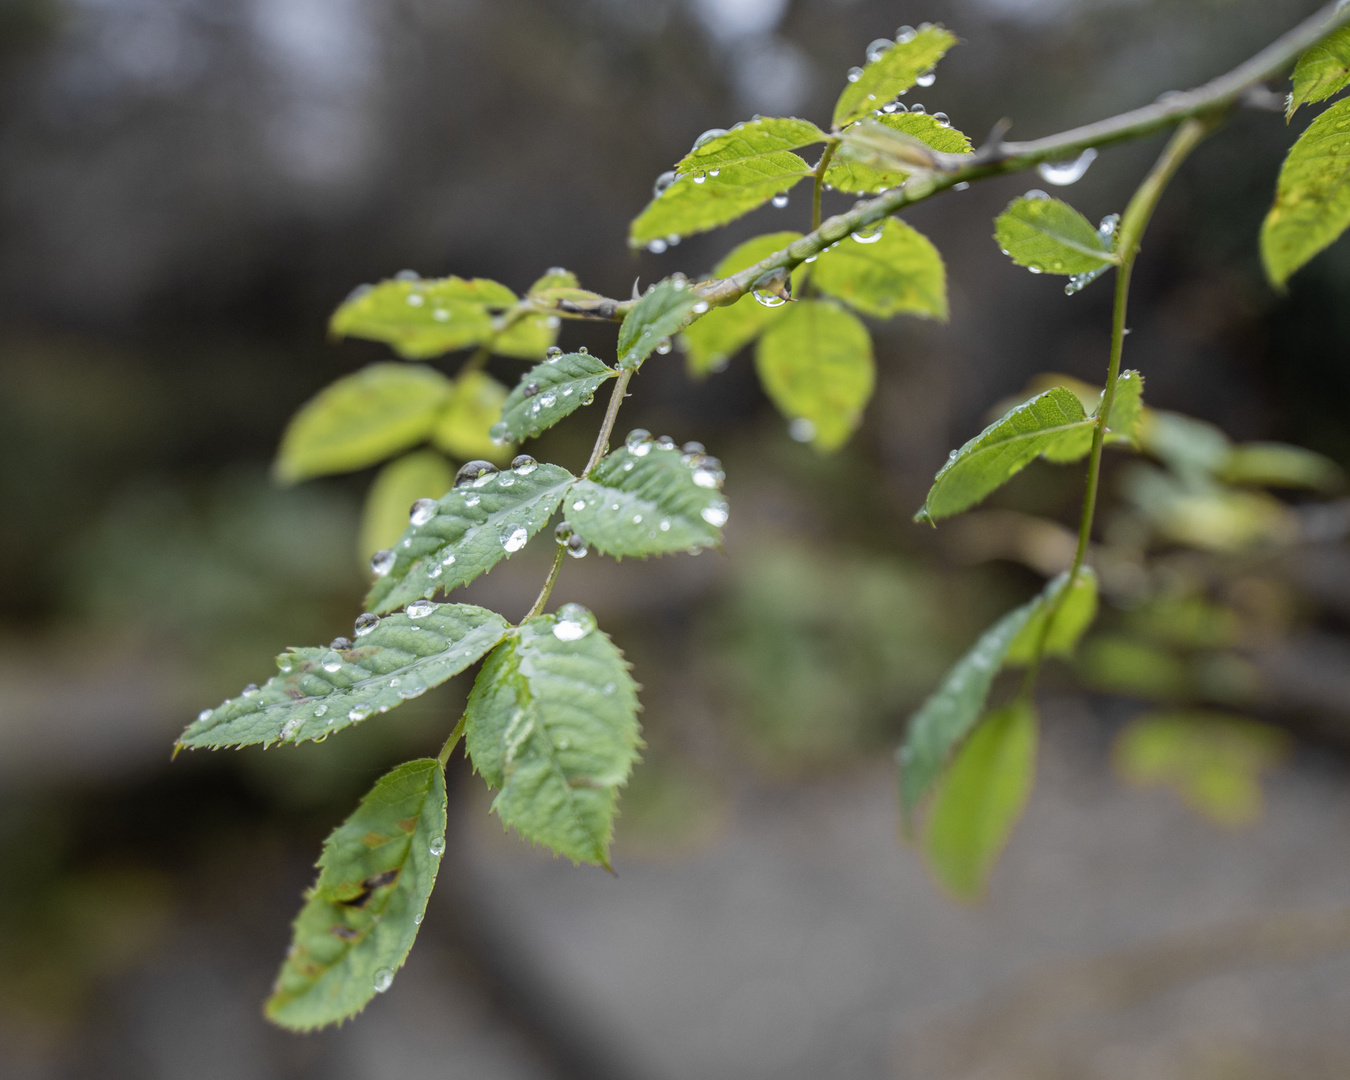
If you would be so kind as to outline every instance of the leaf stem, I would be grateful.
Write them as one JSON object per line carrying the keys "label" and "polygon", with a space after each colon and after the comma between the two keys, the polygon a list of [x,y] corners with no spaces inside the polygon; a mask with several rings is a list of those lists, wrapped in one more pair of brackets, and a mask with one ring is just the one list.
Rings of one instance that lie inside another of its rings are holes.
{"label": "leaf stem", "polygon": [[541,614],[558,579],[563,562],[565,544],[557,543],[554,559],[543,586],[534,603],[521,621],[525,621]]}
{"label": "leaf stem", "polygon": [[1217,116],[1207,120],[1192,118],[1185,121],[1173,136],[1151,170],[1136,190],[1122,216],[1116,249],[1119,261],[1116,273],[1109,359],[1105,385],[1094,425],[1075,555],[1064,584],[1055,597],[1041,627],[1036,647],[1021,688],[1020,697],[1028,701],[1033,692],[1050,632],[1084,565],[1090,542],[1100,482],[1100,468],[1106,434],[1122,360],[1129,289],[1134,263],[1139,251],[1141,239],[1165,188],[1183,161],[1217,123]]}
{"label": "leaf stem", "polygon": [[827,143],[814,172],[812,203],[812,231],[819,229],[821,222],[821,200],[825,174],[839,144],[838,139],[831,139]]}
{"label": "leaf stem", "polygon": [[437,759],[443,772],[448,765],[450,755],[462,736],[465,729],[467,712],[461,717],[443,745]]}
{"label": "leaf stem", "polygon": [[583,477],[588,476],[604,454],[629,382],[633,373],[631,369],[621,369],[612,392],[603,421],[589,459],[582,473]]}

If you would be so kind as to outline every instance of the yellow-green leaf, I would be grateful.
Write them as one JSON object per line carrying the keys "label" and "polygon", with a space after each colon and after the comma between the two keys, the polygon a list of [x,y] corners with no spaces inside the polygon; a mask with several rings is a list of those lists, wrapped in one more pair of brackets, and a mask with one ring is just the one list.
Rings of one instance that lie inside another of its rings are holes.
{"label": "yellow-green leaf", "polygon": [[946,321],[948,315],[945,270],[940,254],[926,237],[902,221],[888,218],[879,232],[866,236],[860,234],[846,238],[820,255],[814,269],[814,283],[822,292],[841,300],[862,313],[886,319],[902,312]]}
{"label": "yellow-green leaf", "polygon": [[795,118],[760,118],[735,125],[731,130],[710,137],[706,134],[676,166],[677,174],[698,174],[748,162],[777,152],[793,150],[824,141],[827,136],[812,122]]}
{"label": "yellow-green leaf", "polygon": [[507,310],[518,301],[513,291],[489,279],[466,280],[454,276],[438,279],[424,279],[408,274],[354,291],[332,316],[329,327],[334,335],[359,337],[384,342],[406,359],[423,359],[485,342],[494,335],[493,313]]}
{"label": "yellow-green leaf", "polygon": [[996,220],[995,238],[1003,252],[1017,264],[1038,273],[1043,272],[1073,276],[1092,273],[1117,261],[1112,249],[1114,232],[1107,234],[1095,227],[1078,211],[1062,201],[1041,194],[1015,198]]}
{"label": "yellow-green leaf", "polygon": [[[861,156],[851,158],[837,153],[825,170],[824,182],[827,186],[850,194],[870,194],[901,185],[910,171],[887,167],[880,161],[860,160]],[[940,152],[954,154],[969,153],[972,149],[970,141],[963,133],[925,113],[896,112],[875,117],[875,122],[893,130],[916,138],[931,148]]]}
{"label": "yellow-green leaf", "polygon": [[274,468],[277,479],[288,483],[316,476],[365,468],[426,440],[451,393],[451,381],[430,367],[380,362],[334,382],[299,409],[285,431]]}
{"label": "yellow-green leaf", "polygon": [[484,459],[500,463],[510,458],[513,447],[493,442],[488,432],[500,418],[508,393],[505,387],[481,371],[470,371],[459,376],[455,381],[452,393],[439,418],[432,436],[433,442],[443,450],[462,459]]}
{"label": "yellow-green leaf", "polygon": [[1288,98],[1285,118],[1290,119],[1301,104],[1323,101],[1350,85],[1350,27],[1340,27],[1300,55],[1292,76],[1293,88]]}
{"label": "yellow-green leaf", "polygon": [[952,46],[957,43],[957,38],[941,26],[927,26],[881,53],[854,74],[850,73],[848,82],[838,99],[833,113],[832,124],[835,129],[878,109],[915,84],[920,76],[931,70]]}
{"label": "yellow-green leaf", "polygon": [[[1037,608],[1009,646],[1004,662],[1010,666],[1031,663],[1045,633],[1044,656],[1071,657],[1081,638],[1096,617],[1098,603],[1098,584],[1096,575],[1091,567],[1084,566],[1079,569],[1072,588],[1062,601],[1057,600],[1067,579],[1060,575],[1047,588],[1045,600]],[[1045,632],[1045,621],[1057,601],[1059,606],[1049,633]]]}
{"label": "yellow-green leaf", "polygon": [[874,389],[874,368],[871,341],[866,329],[856,317],[827,301],[809,300],[792,303],[761,335],[756,352],[756,368],[765,391],[783,415],[800,426],[794,429],[794,436],[806,436],[820,451],[832,451],[843,445],[861,421],[862,412]]}
{"label": "yellow-green leaf", "polygon": [[412,453],[388,463],[378,472],[367,494],[363,512],[358,555],[361,567],[365,568],[376,551],[392,547],[408,526],[411,505],[420,498],[438,499],[453,487],[454,467],[442,455],[430,448]]}

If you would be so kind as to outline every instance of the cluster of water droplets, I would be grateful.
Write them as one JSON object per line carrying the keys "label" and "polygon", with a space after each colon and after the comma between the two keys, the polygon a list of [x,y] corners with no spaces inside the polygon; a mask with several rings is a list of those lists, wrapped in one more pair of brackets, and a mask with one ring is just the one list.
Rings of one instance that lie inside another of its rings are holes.
{"label": "cluster of water droplets", "polygon": [[1073,159],[1053,161],[1043,161],[1037,165],[1037,172],[1043,180],[1057,186],[1067,186],[1075,183],[1082,178],[1098,155],[1096,148],[1088,147]]}
{"label": "cluster of water droplets", "polygon": [[[1109,264],[1091,271],[1071,276],[1065,287],[1065,295],[1074,295],[1103,274],[1109,268]],[[1110,214],[1102,219],[1098,227],[1098,234],[1106,247],[1114,250],[1119,219],[1119,214]]]}
{"label": "cluster of water droplets", "polygon": [[570,523],[563,521],[558,524],[555,529],[555,539],[558,544],[563,546],[569,556],[576,558],[585,558],[589,553],[589,549],[583,537],[576,533]]}

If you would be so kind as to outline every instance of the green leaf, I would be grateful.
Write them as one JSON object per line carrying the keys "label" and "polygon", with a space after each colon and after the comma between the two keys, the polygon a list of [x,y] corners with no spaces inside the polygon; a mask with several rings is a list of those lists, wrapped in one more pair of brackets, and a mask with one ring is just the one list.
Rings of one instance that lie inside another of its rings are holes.
{"label": "green leaf", "polygon": [[1278,728],[1240,717],[1202,711],[1170,711],[1143,715],[1130,722],[1118,735],[1112,755],[1116,771],[1132,784],[1170,786],[1194,809],[1219,825],[1236,826],[1253,822],[1262,811],[1261,774],[1281,764],[1290,752],[1290,738]]}
{"label": "green leaf", "polygon": [[487,279],[466,280],[456,277],[433,279],[401,277],[357,290],[337,309],[329,323],[334,335],[359,337],[387,343],[404,359],[423,359],[484,342],[494,336],[492,313],[512,308],[518,300],[511,289]]}
{"label": "green leaf", "polygon": [[397,545],[382,559],[378,554],[371,564],[385,571],[372,587],[366,599],[368,610],[379,613],[395,610],[408,602],[463,585],[490,569],[503,558],[521,549],[549,520],[575,478],[556,465],[530,463],[514,469],[488,473],[461,484],[440,499],[432,515],[420,524],[410,525]]}
{"label": "green leaf", "polygon": [[841,300],[862,313],[882,318],[907,313],[946,321],[948,317],[945,269],[939,252],[926,237],[902,221],[888,218],[879,232],[860,241],[856,236],[844,239],[820,255],[814,269],[813,281],[822,292]]}
{"label": "green leaf", "polygon": [[568,495],[564,509],[566,521],[586,542],[602,553],[615,556],[643,556],[719,546],[729,509],[720,491],[723,475],[719,462],[701,453],[682,454],[681,450],[655,442],[644,432],[633,432],[626,446],[604,457],[585,479],[579,480]]}
{"label": "green leaf", "polygon": [[629,244],[639,248],[652,240],[694,234],[726,224],[761,206],[776,194],[787,191],[812,171],[810,166],[795,153],[780,151],[722,167],[717,176],[705,175],[701,180],[695,175],[678,176],[630,225]]}
{"label": "green leaf", "polygon": [[1283,164],[1278,178],[1275,200],[1262,225],[1260,243],[1263,263],[1272,285],[1282,289],[1291,275],[1339,237],[1350,222],[1350,100],[1342,100],[1325,109],[1307,128],[1292,147]]}
{"label": "green leaf", "polygon": [[954,750],[967,736],[983,711],[993,680],[1001,669],[1013,643],[1044,602],[1047,594],[1043,593],[1005,615],[981,636],[972,648],[951,668],[938,688],[911,718],[906,737],[897,753],[901,810],[907,827],[915,810],[945,767]]}
{"label": "green leaf", "polygon": [[490,428],[498,421],[507,398],[507,389],[482,371],[468,371],[455,380],[453,392],[438,420],[432,439],[436,446],[461,459],[485,459],[499,463],[511,456],[511,447],[494,442],[489,435]]}
{"label": "green leaf", "polygon": [[756,353],[756,367],[766,393],[786,418],[808,422],[812,442],[820,451],[832,451],[842,446],[861,421],[861,415],[874,387],[874,370],[870,336],[858,318],[827,301],[809,300],[793,303],[761,334]]}
{"label": "green leaf", "polygon": [[[493,336],[489,343],[491,351],[497,355],[528,360],[542,360],[547,352],[555,343],[561,323],[560,317],[551,313],[542,312],[520,316]],[[551,308],[561,298],[579,299],[584,298],[595,299],[597,295],[578,288],[577,277],[569,271],[555,267],[548,271],[529,288],[528,298]]]}
{"label": "green leaf", "polygon": [[708,310],[708,304],[681,279],[665,279],[648,289],[628,313],[620,326],[617,345],[618,367],[634,370],[664,341],[683,329],[695,316]]}
{"label": "green leaf", "polygon": [[305,404],[290,421],[282,440],[274,470],[279,481],[290,483],[312,477],[364,468],[421,442],[429,436],[452,390],[451,381],[430,367],[380,362],[336,381]]}
{"label": "green leaf", "polygon": [[1003,252],[1017,264],[1038,272],[1071,275],[1088,274],[1118,261],[1108,241],[1081,213],[1062,201],[1046,197],[1023,196],[1013,200],[996,221],[995,238]]}
{"label": "green leaf", "polygon": [[[1137,371],[1131,370],[1118,375],[1106,437],[1106,445],[1118,444],[1139,448],[1139,430],[1142,413],[1143,378]],[[1090,425],[1063,434],[1042,452],[1045,459],[1054,463],[1067,463],[1079,460],[1089,453],[1092,441],[1093,429]],[[1091,418],[1095,420],[1099,414],[1102,392],[1097,392],[1095,403],[1087,402],[1084,407],[1092,407]]]}
{"label": "green leaf", "polygon": [[[842,157],[837,153],[825,170],[824,184],[837,190],[853,194],[870,194],[901,185],[911,171],[891,168],[881,161],[869,162],[858,158]],[[968,136],[928,114],[898,112],[893,114],[883,114],[873,118],[875,123],[918,139],[932,149],[943,153],[958,154],[972,152],[972,146]]]}
{"label": "green leaf", "polygon": [[374,552],[393,546],[408,525],[410,508],[419,498],[438,498],[450,490],[454,481],[454,468],[443,456],[432,450],[420,450],[386,464],[376,476],[368,492],[363,511],[359,550],[360,563],[365,566]]}
{"label": "green leaf", "polygon": [[520,382],[510,393],[501,412],[500,426],[494,429],[496,434],[518,442],[535,437],[580,407],[591,402],[598,387],[618,372],[585,351],[558,355],[534,367],[521,378]]}
{"label": "green leaf", "polygon": [[938,880],[955,896],[972,901],[983,893],[989,876],[1027,802],[1034,783],[1037,737],[1037,717],[1031,705],[1018,701],[990,714],[973,732],[957,752],[950,767],[937,790],[927,822],[924,846],[928,863]]}
{"label": "green leaf", "polygon": [[387,990],[412,947],[435,882],[445,844],[446,798],[444,775],[436,759],[420,759],[399,766],[380,779],[351,816],[328,837],[318,864],[320,873],[294,923],[292,945],[264,1009],[270,1020],[291,1030],[306,1031],[342,1021],[358,1013],[376,993]]}
{"label": "green leaf", "polygon": [[795,118],[761,118],[737,124],[729,131],[698,144],[675,165],[677,174],[700,174],[730,166],[744,164],[777,152],[788,151],[823,141],[828,137],[812,122]]}
{"label": "green leaf", "polygon": [[1350,85],[1350,27],[1341,27],[1307,49],[1299,58],[1292,76],[1293,88],[1286,105],[1286,120],[1290,119],[1301,104],[1323,101]]}
{"label": "green leaf", "polygon": [[916,84],[918,77],[932,69],[951,47],[957,43],[957,38],[941,26],[931,26],[920,30],[912,37],[891,47],[864,67],[856,80],[851,80],[841,93],[833,112],[832,127],[839,129],[849,122],[876,110]]}
{"label": "green leaf", "polygon": [[465,743],[475,768],[498,793],[492,806],[505,825],[575,861],[608,866],[617,791],[626,783],[641,745],[636,687],[621,653],[597,626],[589,610],[567,603],[556,614],[530,618],[489,656],[476,681],[466,709]]}
{"label": "green leaf", "polygon": [[953,453],[936,475],[925,503],[915,516],[915,520],[933,522],[960,512],[979,502],[1066,435],[1090,428],[1093,422],[1086,414],[1077,396],[1065,387],[1054,387],[1013,409]]}
{"label": "green leaf", "polygon": [[[747,294],[732,304],[713,308],[686,328],[682,335],[682,344],[687,353],[689,373],[699,376],[718,370],[731,356],[753,340],[767,323],[783,312],[768,308]],[[743,270],[782,250],[802,236],[799,232],[785,231],[757,236],[738,245],[718,263],[713,272],[715,277],[724,278]],[[799,266],[793,277],[799,280],[804,268]]]}
{"label": "green leaf", "polygon": [[[1084,565],[1076,575],[1072,589],[1060,605],[1051,628],[1045,639],[1044,656],[1071,657],[1079,641],[1096,617],[1098,603],[1098,584],[1095,571]],[[1027,664],[1031,662],[1041,641],[1046,619],[1067,581],[1067,574],[1060,574],[1049,583],[1043,595],[1045,599],[1037,608],[1009,647],[1004,662],[1009,665]]]}
{"label": "green leaf", "polygon": [[284,742],[319,741],[376,713],[387,711],[439,685],[474,663],[500,641],[508,626],[500,615],[472,605],[427,603],[410,606],[410,613],[390,615],[376,621],[365,617],[358,621],[354,645],[339,639],[335,647],[291,648],[276,659],[280,672],[259,688],[251,689],[213,709],[204,709],[178,740],[178,746],[215,748]]}
{"label": "green leaf", "polygon": [[1345,484],[1345,473],[1338,464],[1318,453],[1293,445],[1263,442],[1242,444],[1232,448],[1219,474],[1219,478],[1228,483],[1307,489],[1331,492],[1342,489]]}

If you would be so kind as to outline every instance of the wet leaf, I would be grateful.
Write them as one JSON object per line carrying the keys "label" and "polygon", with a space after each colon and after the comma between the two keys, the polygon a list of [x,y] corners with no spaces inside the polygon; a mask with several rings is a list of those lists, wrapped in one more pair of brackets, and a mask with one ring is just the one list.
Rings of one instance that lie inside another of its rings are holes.
{"label": "wet leaf", "polygon": [[813,122],[794,118],[760,118],[739,124],[724,134],[712,138],[694,148],[676,164],[677,174],[703,174],[731,165],[744,164],[777,152],[793,150],[823,141],[828,137]]}
{"label": "wet leaf", "polygon": [[635,370],[660,344],[687,326],[696,315],[709,309],[707,303],[701,300],[697,293],[680,279],[667,279],[658,283],[644,294],[627,314],[619,330],[617,347],[618,367]]}
{"label": "wet leaf", "polygon": [[879,234],[860,241],[854,237],[846,238],[820,255],[814,267],[813,281],[821,291],[842,301],[862,313],[882,318],[905,313],[946,321],[948,317],[945,268],[937,250],[926,237],[902,221],[888,218]]}
{"label": "wet leaf", "polygon": [[[866,154],[849,155],[837,153],[825,170],[824,184],[846,193],[857,194],[871,194],[901,185],[912,171],[891,167],[879,160],[869,160]],[[932,149],[943,153],[958,154],[971,152],[972,147],[967,135],[927,114],[899,112],[873,117],[872,122],[917,139]]]}
{"label": "wet leaf", "polygon": [[355,292],[339,307],[330,320],[330,330],[334,335],[358,337],[383,342],[405,359],[424,359],[488,341],[494,334],[492,315],[515,306],[517,296],[501,284],[482,278],[467,280],[452,276],[438,279],[399,277]]}
{"label": "wet leaf", "polygon": [[916,84],[919,76],[931,70],[952,46],[957,43],[957,38],[941,26],[931,26],[919,31],[906,42],[898,43],[864,66],[858,78],[845,86],[836,103],[832,120],[833,128],[839,129],[849,122],[876,110]]}
{"label": "wet leaf", "polygon": [[1301,104],[1324,101],[1350,85],[1350,27],[1340,27],[1308,49],[1300,56],[1292,76],[1293,88],[1286,105],[1286,118],[1290,119]]}
{"label": "wet leaf", "polygon": [[1276,288],[1283,288],[1291,275],[1339,237],[1350,222],[1350,100],[1342,100],[1329,107],[1310,124],[1288,153],[1278,177],[1275,200],[1263,224],[1260,243],[1262,259],[1269,279]]}
{"label": "wet leaf", "polygon": [[562,354],[536,366],[526,373],[507,398],[501,413],[502,432],[506,437],[518,442],[535,437],[593,399],[596,390],[607,380],[616,376],[617,371],[589,353]]}
{"label": "wet leaf", "polygon": [[1112,249],[1114,241],[1106,238],[1081,213],[1059,199],[1020,197],[1013,200],[996,221],[995,238],[1000,247],[1016,264],[1032,270],[1070,276],[1091,273],[1117,261]]}

